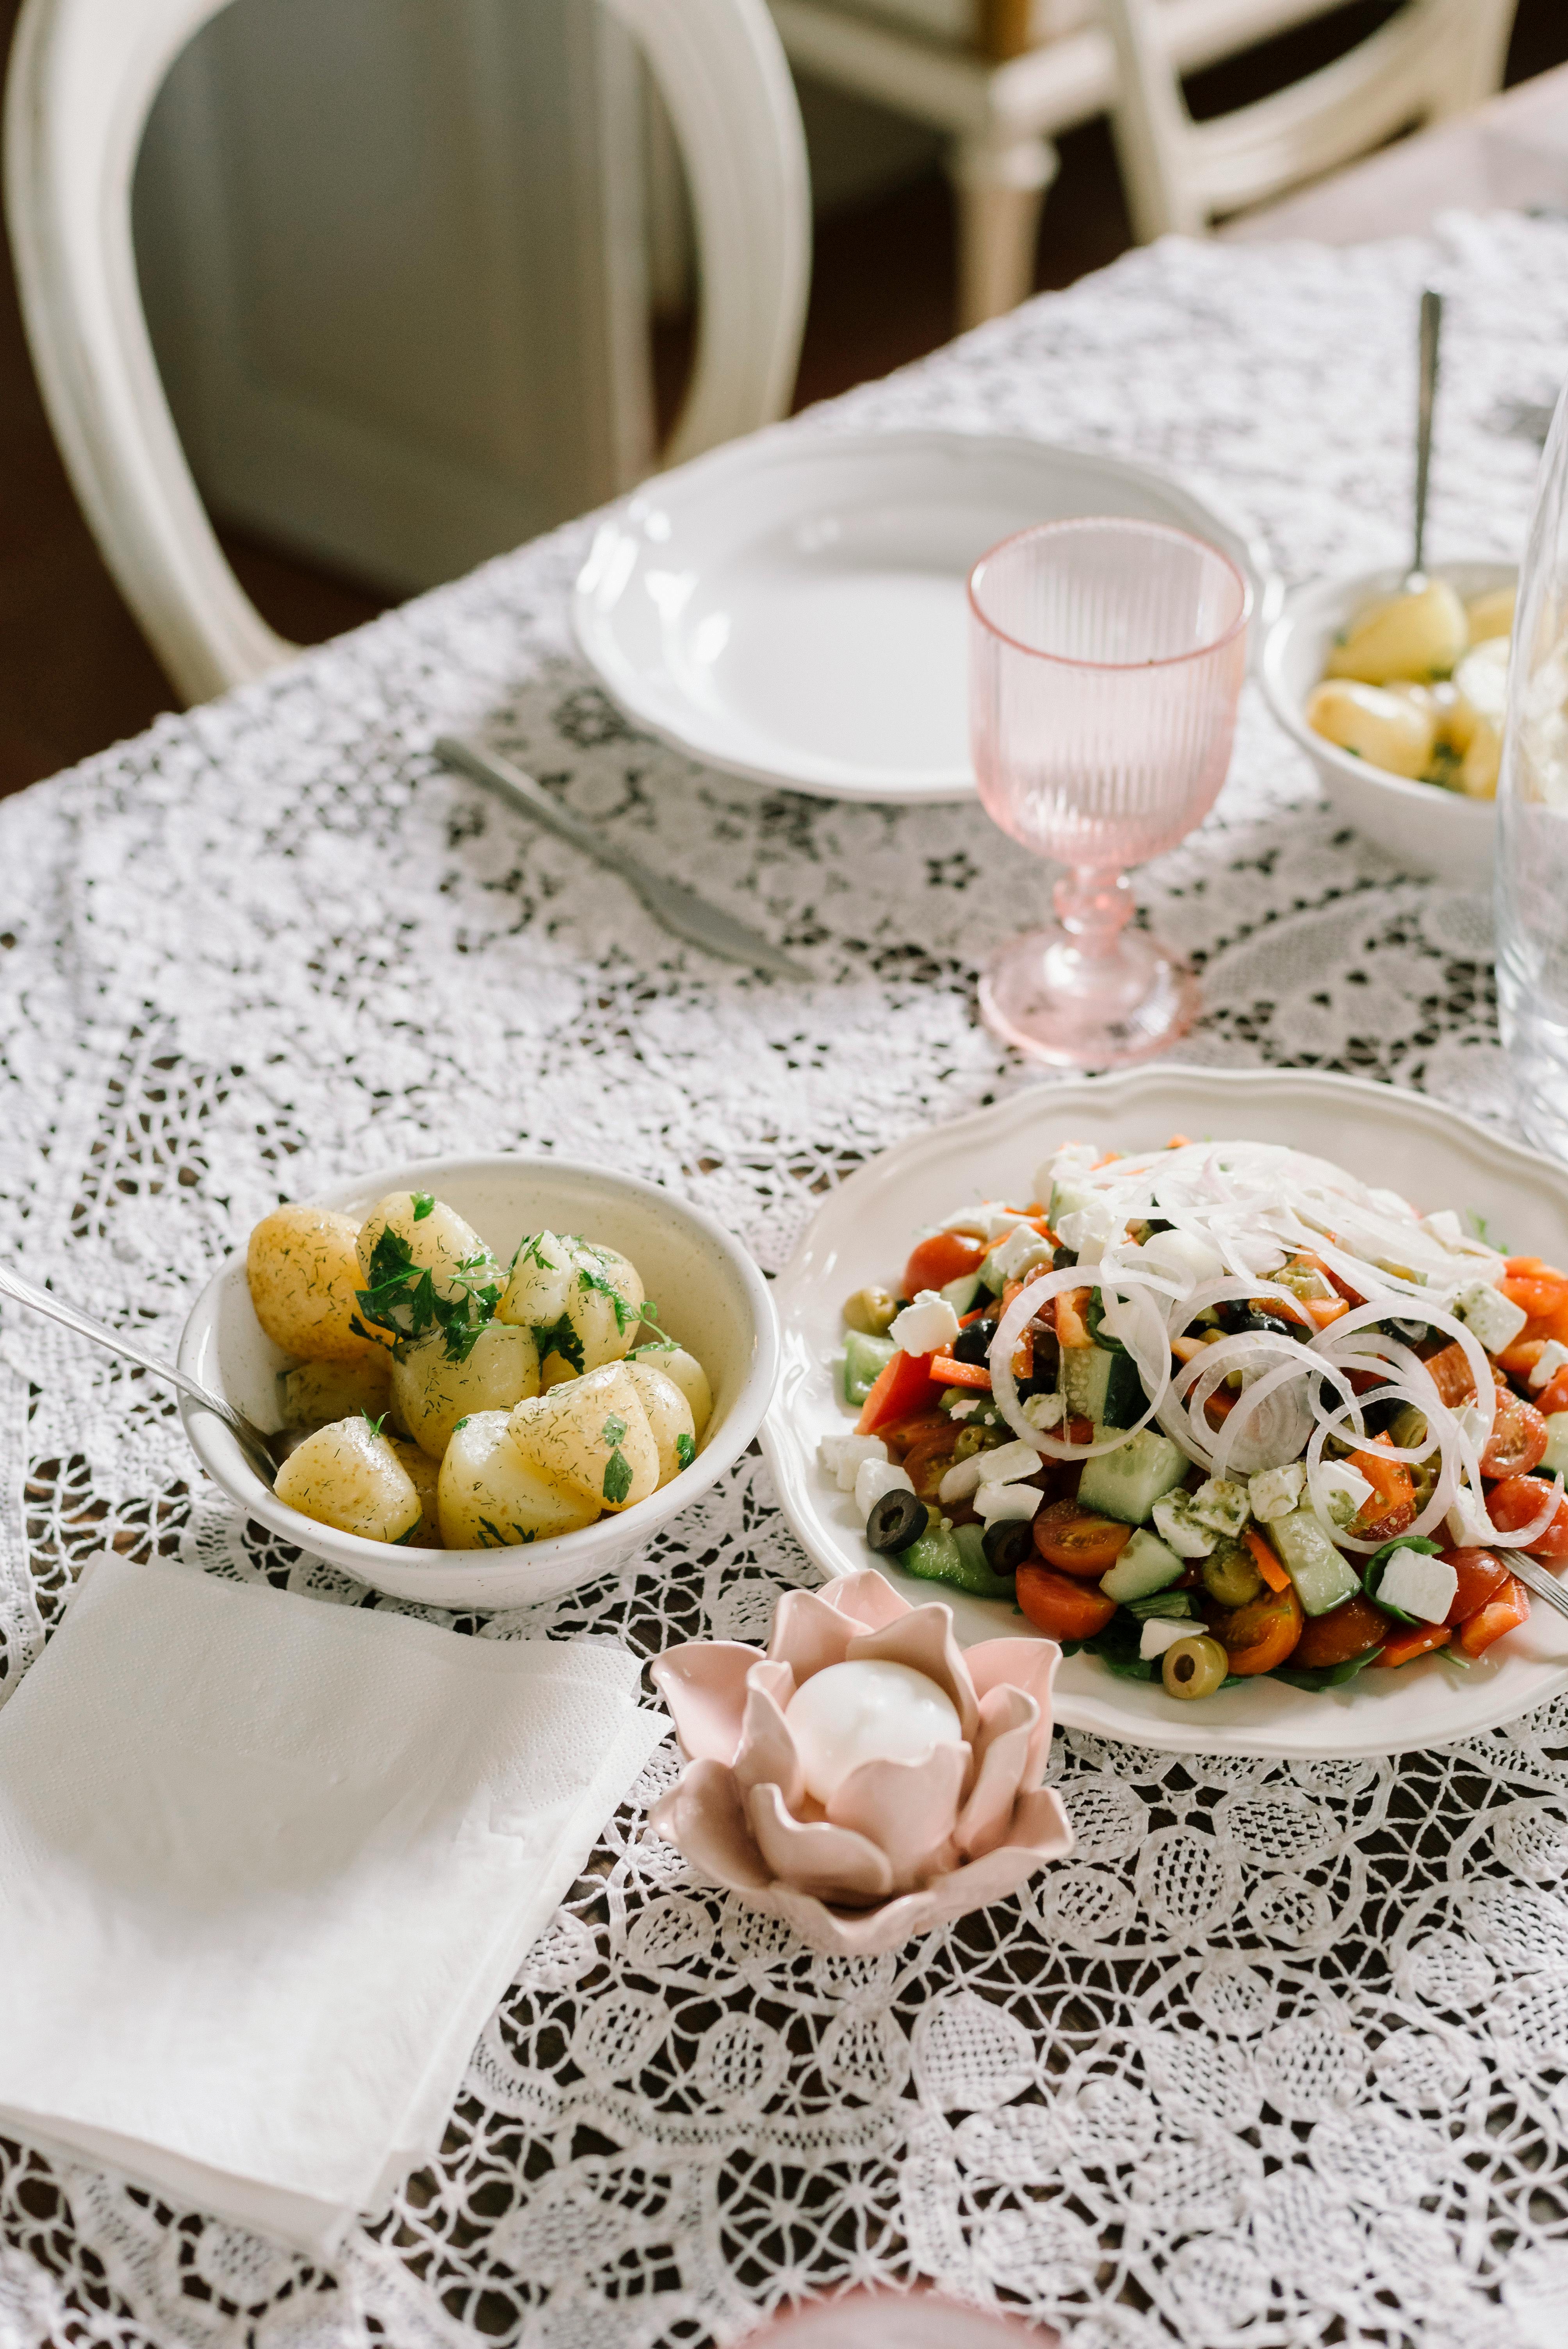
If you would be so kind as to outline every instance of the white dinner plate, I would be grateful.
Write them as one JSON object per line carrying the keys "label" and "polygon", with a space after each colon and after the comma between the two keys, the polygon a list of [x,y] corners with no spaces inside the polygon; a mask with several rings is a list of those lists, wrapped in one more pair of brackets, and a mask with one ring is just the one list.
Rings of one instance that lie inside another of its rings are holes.
{"label": "white dinner plate", "polygon": [[[826,1200],[774,1290],[782,1325],[784,1369],[761,1436],[786,1516],[809,1553],[830,1575],[876,1565],[851,1502],[819,1469],[818,1439],[853,1425],[834,1395],[830,1361],[842,1348],[842,1300],[866,1283],[895,1285],[915,1235],[965,1200],[1026,1193],[1034,1169],[1063,1140],[1087,1140],[1130,1151],[1161,1145],[1171,1134],[1273,1141],[1317,1154],[1429,1210],[1477,1208],[1513,1253],[1536,1253],[1560,1264],[1568,1254],[1568,1173],[1429,1100],[1367,1081],[1310,1073],[1205,1071],[1168,1065],[1118,1076],[1038,1086],[963,1120],[904,1140],[852,1174]],[[1055,1684],[1057,1721],[1122,1741],[1177,1752],[1313,1757],[1381,1754],[1447,1744],[1495,1726],[1568,1690],[1568,1620],[1537,1599],[1530,1621],[1464,1671],[1430,1657],[1393,1671],[1367,1671],[1341,1690],[1313,1695],[1265,1678],[1193,1704],[1167,1697],[1161,1683],[1119,1679],[1085,1653],[1065,1660]],[[1017,1609],[892,1571],[889,1578],[913,1603],[949,1599],[961,1643],[1029,1632]]]}
{"label": "white dinner plate", "polygon": [[764,784],[830,796],[887,802],[951,801],[975,790],[968,751],[966,576],[981,554],[1012,532],[1045,520],[1100,513],[1149,519],[1188,530],[1228,553],[1253,582],[1254,624],[1268,625],[1280,586],[1258,542],[1166,475],[1123,460],[1022,439],[932,430],[847,434],[790,429],[756,437],[650,481],[603,522],[576,586],[572,608],[578,646],[611,696],[640,727],[696,759]]}

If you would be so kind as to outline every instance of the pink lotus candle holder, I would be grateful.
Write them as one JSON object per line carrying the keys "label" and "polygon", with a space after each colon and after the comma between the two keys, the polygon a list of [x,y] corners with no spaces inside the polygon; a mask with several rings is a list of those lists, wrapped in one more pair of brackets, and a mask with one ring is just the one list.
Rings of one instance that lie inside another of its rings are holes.
{"label": "pink lotus candle holder", "polygon": [[[1058,1797],[1042,1784],[1051,1736],[1050,1692],[1061,1651],[1049,1640],[1005,1637],[962,1651],[954,1637],[952,1609],[939,1602],[912,1608],[877,1571],[843,1575],[818,1592],[790,1591],[779,1601],[767,1651],[729,1641],[695,1642],[668,1651],[651,1669],[674,1719],[687,1766],[650,1819],[702,1877],[787,1920],[809,1946],[827,1953],[874,1955],[1011,1893],[1040,1867],[1068,1853],[1075,1838]],[[823,1802],[808,1790],[807,1777],[821,1766],[786,1718],[795,1694],[830,1667],[860,1661],[901,1665],[934,1685],[936,1710],[958,1727],[911,1758],[866,1758],[848,1768]]]}

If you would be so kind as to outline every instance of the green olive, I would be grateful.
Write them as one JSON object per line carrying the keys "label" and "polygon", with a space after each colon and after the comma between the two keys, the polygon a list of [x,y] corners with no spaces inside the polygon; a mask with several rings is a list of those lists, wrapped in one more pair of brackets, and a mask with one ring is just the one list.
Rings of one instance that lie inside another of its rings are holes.
{"label": "green olive", "polygon": [[1222,1685],[1230,1669],[1226,1651],[1217,1640],[1204,1634],[1181,1639],[1165,1651],[1162,1664],[1163,1683],[1167,1693],[1181,1700],[1196,1700],[1212,1694]]}
{"label": "green olive", "polygon": [[896,1301],[884,1288],[866,1287],[853,1292],[843,1307],[843,1319],[849,1328],[861,1333],[877,1337],[885,1336],[898,1310]]}
{"label": "green olive", "polygon": [[997,1447],[997,1434],[995,1427],[974,1422],[965,1423],[958,1434],[954,1447],[954,1458],[960,1460],[970,1457],[985,1450]]}
{"label": "green olive", "polygon": [[1213,1552],[1201,1563],[1202,1578],[1207,1594],[1226,1609],[1244,1605],[1256,1598],[1264,1587],[1263,1578],[1248,1549],[1242,1544],[1222,1537]]}

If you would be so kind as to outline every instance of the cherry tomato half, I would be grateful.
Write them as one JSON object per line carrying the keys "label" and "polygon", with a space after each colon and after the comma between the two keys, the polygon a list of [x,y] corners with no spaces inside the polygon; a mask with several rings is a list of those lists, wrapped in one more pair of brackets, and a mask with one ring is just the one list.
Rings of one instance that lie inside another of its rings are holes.
{"label": "cherry tomato half", "polygon": [[1508,1576],[1495,1596],[1460,1628],[1458,1641],[1468,1656],[1478,1656],[1498,1639],[1529,1619],[1531,1599],[1523,1585],[1515,1577]]}
{"label": "cherry tomato half", "polygon": [[1055,1501],[1037,1515],[1032,1526],[1035,1546],[1047,1565],[1072,1576],[1097,1579],[1112,1566],[1131,1537],[1131,1526],[1083,1508],[1074,1498]]}
{"label": "cherry tomato half", "polygon": [[[1510,1478],[1494,1485],[1486,1496],[1488,1512],[1499,1531],[1516,1531],[1540,1516],[1552,1488],[1542,1480],[1528,1475]],[[1554,1564],[1568,1557],[1568,1500],[1563,1501],[1542,1534],[1528,1545],[1528,1555]]]}
{"label": "cherry tomato half", "polygon": [[1393,1628],[1391,1619],[1365,1597],[1357,1594],[1329,1613],[1305,1621],[1292,1655],[1293,1665],[1308,1670],[1324,1670],[1346,1661],[1385,1644]]}
{"label": "cherry tomato half", "polygon": [[1535,1406],[1544,1418],[1568,1410],[1568,1367],[1557,1371],[1535,1398]]}
{"label": "cherry tomato half", "polygon": [[1508,1570],[1495,1555],[1483,1547],[1460,1547],[1441,1552],[1443,1560],[1455,1568],[1458,1578],[1457,1595],[1445,1620],[1451,1627],[1461,1625],[1493,1598],[1508,1577]]}
{"label": "cherry tomato half", "polygon": [[1265,1588],[1257,1598],[1233,1609],[1207,1609],[1210,1630],[1228,1652],[1231,1672],[1241,1676],[1270,1672],[1292,1655],[1303,1633],[1305,1618],[1294,1584],[1280,1593]]}
{"label": "cherry tomato half", "polygon": [[934,1498],[944,1475],[955,1464],[961,1424],[944,1417],[938,1423],[917,1434],[905,1449],[903,1464],[918,1496],[928,1501]]}
{"label": "cherry tomato half", "polygon": [[960,1276],[976,1270],[986,1251],[985,1243],[974,1235],[953,1232],[939,1232],[920,1242],[910,1256],[903,1278],[903,1295],[912,1299],[923,1289],[938,1290]]}
{"label": "cherry tomato half", "polygon": [[1525,1475],[1539,1464],[1547,1449],[1548,1434],[1543,1416],[1533,1405],[1507,1390],[1499,1389],[1492,1432],[1479,1462],[1483,1477],[1508,1478]]}
{"label": "cherry tomato half", "polygon": [[1116,1603],[1092,1586],[1032,1561],[1019,1567],[1016,1575],[1016,1601],[1030,1622],[1047,1636],[1059,1640],[1080,1640],[1092,1638],[1108,1625],[1116,1610]]}

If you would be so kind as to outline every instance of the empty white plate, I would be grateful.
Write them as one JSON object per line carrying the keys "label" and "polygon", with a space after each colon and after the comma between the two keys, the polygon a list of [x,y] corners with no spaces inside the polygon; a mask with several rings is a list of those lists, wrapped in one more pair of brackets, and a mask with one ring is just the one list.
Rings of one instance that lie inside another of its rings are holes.
{"label": "empty white plate", "polygon": [[968,752],[966,576],[978,557],[1010,533],[1045,520],[1099,513],[1140,517],[1181,527],[1220,547],[1248,573],[1264,624],[1276,605],[1279,586],[1264,551],[1238,526],[1163,474],[1115,459],[1025,440],[944,431],[830,434],[789,429],[758,436],[649,481],[603,523],[576,586],[573,610],[578,647],[609,693],[639,727],[703,761],[760,782],[830,796],[896,802],[958,800],[975,789]]}

